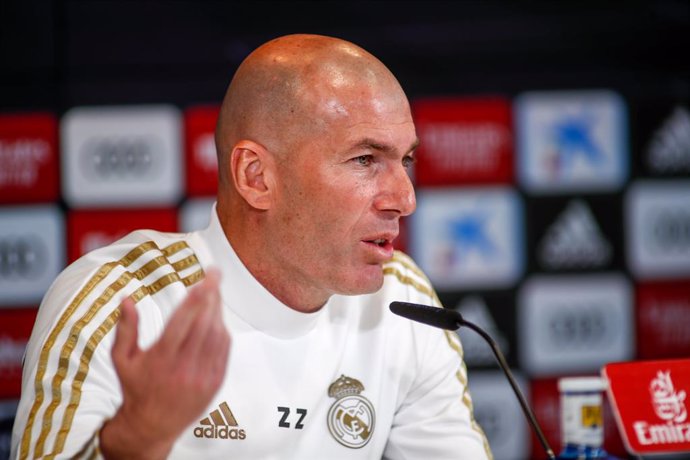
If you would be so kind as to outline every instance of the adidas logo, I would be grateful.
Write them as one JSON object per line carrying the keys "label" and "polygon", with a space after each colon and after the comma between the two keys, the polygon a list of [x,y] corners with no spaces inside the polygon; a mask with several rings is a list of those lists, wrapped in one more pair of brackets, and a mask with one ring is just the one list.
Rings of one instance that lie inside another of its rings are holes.
{"label": "adidas logo", "polygon": [[242,440],[246,438],[246,434],[244,429],[235,428],[238,424],[234,416],[227,403],[224,402],[219,405],[219,409],[212,411],[209,416],[200,421],[201,426],[197,426],[194,430],[195,437],[199,438],[222,439],[237,439]]}
{"label": "adidas logo", "polygon": [[[478,325],[488,332],[495,340],[500,350],[506,355],[509,353],[509,344],[503,333],[497,326],[484,300],[481,297],[471,296],[462,300],[457,306],[457,310],[461,313],[462,317]],[[473,331],[470,333],[465,334],[466,329],[461,328],[458,332],[462,342],[466,364],[474,366],[485,365],[491,365],[495,363],[495,358],[492,351],[481,337]]]}
{"label": "adidas logo", "polygon": [[575,200],[570,202],[566,208],[558,217],[556,221],[548,230],[538,249],[538,253],[541,261],[547,268],[583,268],[602,267],[610,261],[612,253],[611,245],[604,238],[588,206],[581,200]]}
{"label": "adidas logo", "polygon": [[690,171],[690,113],[686,107],[676,107],[671,115],[664,122],[660,128],[656,130],[649,144],[647,160],[650,167],[655,173],[669,173],[685,171]]}

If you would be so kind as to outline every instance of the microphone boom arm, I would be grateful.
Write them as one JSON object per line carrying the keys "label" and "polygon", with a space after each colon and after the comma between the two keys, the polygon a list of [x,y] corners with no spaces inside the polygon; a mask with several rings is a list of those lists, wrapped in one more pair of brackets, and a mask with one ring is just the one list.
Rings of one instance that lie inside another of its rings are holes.
{"label": "microphone boom arm", "polygon": [[473,330],[483,338],[489,345],[494,355],[499,362],[499,366],[504,373],[517,397],[523,412],[530,422],[534,429],[537,436],[549,459],[555,460],[555,455],[540,427],[532,410],[528,404],[511,371],[507,363],[503,354],[497,344],[490,335],[478,326],[471,322],[466,320],[458,313],[457,321],[458,327],[463,326]]}
{"label": "microphone boom arm", "polygon": [[535,416],[513,376],[503,354],[498,346],[488,333],[478,326],[464,319],[460,313],[455,310],[406,302],[395,301],[390,304],[390,310],[395,314],[431,326],[447,330],[455,331],[463,326],[472,329],[482,337],[489,345],[498,363],[508,380],[519,402],[522,409],[544,450],[550,460],[556,460],[555,454],[548,443]]}

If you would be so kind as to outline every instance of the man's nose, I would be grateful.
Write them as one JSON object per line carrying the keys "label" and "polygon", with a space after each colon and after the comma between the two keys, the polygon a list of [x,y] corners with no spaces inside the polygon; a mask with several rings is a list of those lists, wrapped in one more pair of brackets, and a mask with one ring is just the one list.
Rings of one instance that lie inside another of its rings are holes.
{"label": "man's nose", "polygon": [[410,215],[416,208],[416,202],[415,191],[407,171],[403,166],[391,168],[382,180],[381,187],[376,202],[377,209],[385,211],[393,211],[402,216]]}

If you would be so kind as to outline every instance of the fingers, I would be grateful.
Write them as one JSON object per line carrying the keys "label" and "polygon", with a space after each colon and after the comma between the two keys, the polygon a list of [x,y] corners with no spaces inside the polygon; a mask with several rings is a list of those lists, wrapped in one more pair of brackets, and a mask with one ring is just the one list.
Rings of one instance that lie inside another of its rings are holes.
{"label": "fingers", "polygon": [[111,354],[116,367],[121,370],[124,363],[138,351],[138,315],[135,306],[134,300],[127,296],[120,305],[120,317]]}
{"label": "fingers", "polygon": [[211,279],[209,288],[203,291],[203,304],[198,309],[198,313],[179,351],[179,361],[183,363],[186,371],[193,372],[204,372],[205,363],[215,354],[214,348],[221,345],[220,338],[227,333],[222,316],[220,296],[216,280]]}
{"label": "fingers", "polygon": [[160,347],[175,356],[185,352],[190,346],[196,346],[196,342],[202,338],[212,321],[220,318],[220,302],[219,283],[220,275],[218,271],[210,268],[203,281],[192,288],[180,306],[171,317],[159,342]]}
{"label": "fingers", "polygon": [[223,320],[219,287],[219,273],[212,271],[208,273],[209,279],[201,288],[194,293],[190,293],[190,298],[199,302],[196,306],[187,305],[183,308],[196,309],[196,314],[185,338],[180,344],[176,357],[176,372],[178,376],[202,392],[215,392],[224,378],[227,361],[230,338]]}
{"label": "fingers", "polygon": [[139,350],[137,344],[137,313],[132,299],[126,299],[121,305],[121,316],[112,351],[113,361],[121,378],[126,378],[127,361],[138,351],[147,363],[147,371],[161,373],[173,376],[200,388],[207,388],[220,384],[224,375],[228,357],[229,337],[222,315],[219,285],[220,273],[216,270],[209,270],[205,279],[191,289],[179,308],[174,312],[156,344],[145,352]]}
{"label": "fingers", "polygon": [[209,389],[216,389],[222,382],[228,362],[228,358],[230,342],[230,337],[223,322],[222,316],[219,309],[217,318],[213,318],[200,346],[198,352],[198,356],[195,362],[197,374],[206,376],[204,383]]}
{"label": "fingers", "polygon": [[[137,343],[138,318],[134,303],[130,298],[123,301],[120,307],[120,323],[116,329],[112,352],[113,360],[123,391],[123,403],[118,413],[136,432],[149,433],[148,440],[159,440],[176,439],[184,428],[201,413],[221,385],[226,371],[230,339],[224,322],[219,289],[220,275],[217,270],[209,270],[205,279],[190,290],[188,295],[172,315],[158,341],[145,351],[139,349]],[[175,411],[170,411],[171,406],[175,406]]]}

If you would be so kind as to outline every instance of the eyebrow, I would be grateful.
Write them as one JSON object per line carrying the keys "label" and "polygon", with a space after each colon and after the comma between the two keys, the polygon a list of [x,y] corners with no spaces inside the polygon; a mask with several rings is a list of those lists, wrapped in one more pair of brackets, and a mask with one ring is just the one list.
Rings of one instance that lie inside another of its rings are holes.
{"label": "eyebrow", "polygon": [[[369,138],[365,138],[354,146],[355,149],[360,148],[368,148],[379,151],[385,153],[391,153],[397,151],[394,147],[388,144],[384,144],[373,139]],[[420,142],[417,137],[415,140],[407,150],[404,154],[408,154],[412,152],[418,147]]]}

